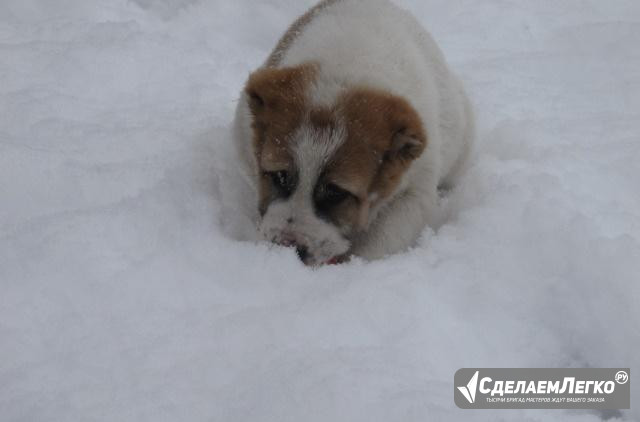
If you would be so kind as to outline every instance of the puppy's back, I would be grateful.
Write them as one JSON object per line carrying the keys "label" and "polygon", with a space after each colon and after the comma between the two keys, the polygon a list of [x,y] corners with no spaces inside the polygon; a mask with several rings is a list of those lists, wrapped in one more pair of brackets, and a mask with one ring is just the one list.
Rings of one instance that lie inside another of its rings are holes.
{"label": "puppy's back", "polygon": [[[319,105],[331,105],[345,87],[361,86],[383,90],[408,100],[419,114],[428,133],[429,147],[415,169],[426,167],[437,180],[433,184],[438,184],[455,170],[468,145],[471,131],[468,127],[470,120],[468,102],[461,86],[449,70],[442,53],[429,34],[411,14],[387,0],[323,0],[295,22],[280,41],[265,64],[270,67],[288,67],[310,62],[318,63],[321,69],[312,96],[313,101]],[[418,174],[418,178],[426,177]]]}

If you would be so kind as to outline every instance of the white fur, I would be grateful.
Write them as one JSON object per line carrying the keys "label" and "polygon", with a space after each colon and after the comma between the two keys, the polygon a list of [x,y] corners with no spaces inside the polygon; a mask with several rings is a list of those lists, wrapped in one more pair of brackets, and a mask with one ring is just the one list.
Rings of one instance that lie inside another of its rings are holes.
{"label": "white fur", "polygon": [[[427,132],[428,146],[421,156],[413,163],[396,193],[386,202],[370,212],[368,230],[349,245],[353,253],[368,259],[376,259],[412,246],[426,225],[436,226],[440,218],[438,204],[438,185],[451,186],[460,171],[474,135],[473,118],[470,105],[459,81],[449,70],[442,53],[430,36],[410,14],[386,0],[338,0],[318,12],[310,24],[304,27],[288,50],[284,52],[280,66],[287,67],[310,62],[319,63],[320,73],[310,97],[316,105],[331,105],[345,88],[359,86],[381,89],[406,99],[417,111]],[[329,255],[344,248],[336,233],[318,223],[311,215],[311,204],[293,197],[289,201],[298,201],[286,211],[282,203],[276,205],[268,224],[262,223],[261,228],[267,240],[282,228],[282,223],[274,223],[273,219],[287,219],[292,209],[304,216],[294,230],[309,238],[336,241]],[[257,178],[255,161],[251,141],[250,117],[246,97],[242,96],[236,116],[236,135],[241,157],[253,180]],[[311,171],[327,154],[312,148],[307,149],[301,145],[298,158],[309,170],[307,184],[316,183]],[[303,145],[314,145],[312,138],[320,135],[308,133]]]}

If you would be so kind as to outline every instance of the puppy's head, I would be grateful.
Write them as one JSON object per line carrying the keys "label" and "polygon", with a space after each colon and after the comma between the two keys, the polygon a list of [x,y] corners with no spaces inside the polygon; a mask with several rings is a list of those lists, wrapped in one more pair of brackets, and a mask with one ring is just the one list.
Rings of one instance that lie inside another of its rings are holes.
{"label": "puppy's head", "polygon": [[304,65],[293,68],[262,69],[251,75],[245,93],[251,111],[255,151],[259,175],[259,210],[262,217],[259,229],[264,238],[275,243],[296,248],[304,264],[315,266],[337,261],[349,254],[354,236],[367,230],[374,210],[393,197],[412,162],[421,155],[426,145],[426,136],[419,116],[406,100],[381,91],[362,88],[343,88],[330,105],[314,105],[314,97],[322,94],[322,85],[317,82],[318,67],[312,65]]}

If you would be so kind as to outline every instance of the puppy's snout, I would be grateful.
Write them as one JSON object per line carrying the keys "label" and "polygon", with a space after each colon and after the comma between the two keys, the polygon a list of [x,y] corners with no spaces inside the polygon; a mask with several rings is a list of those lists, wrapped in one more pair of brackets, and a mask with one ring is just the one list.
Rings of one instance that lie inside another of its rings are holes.
{"label": "puppy's snout", "polygon": [[293,247],[297,246],[297,243],[292,239],[285,238],[280,240],[274,241],[277,245],[287,247]]}
{"label": "puppy's snout", "polygon": [[278,245],[290,248],[295,248],[297,255],[301,261],[305,262],[311,255],[307,246],[302,244],[298,242],[292,238],[286,237],[276,242]]}
{"label": "puppy's snout", "polygon": [[309,256],[309,252],[307,247],[303,246],[297,246],[296,248],[296,252],[300,260],[304,262]]}

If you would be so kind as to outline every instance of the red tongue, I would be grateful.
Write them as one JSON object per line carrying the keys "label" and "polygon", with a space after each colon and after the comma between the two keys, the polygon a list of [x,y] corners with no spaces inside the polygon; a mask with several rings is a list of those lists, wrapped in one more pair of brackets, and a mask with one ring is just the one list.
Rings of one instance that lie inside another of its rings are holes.
{"label": "red tongue", "polygon": [[339,257],[334,257],[327,261],[326,265],[338,265],[339,263]]}

